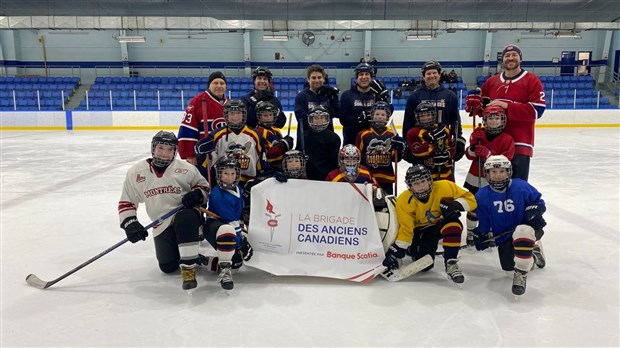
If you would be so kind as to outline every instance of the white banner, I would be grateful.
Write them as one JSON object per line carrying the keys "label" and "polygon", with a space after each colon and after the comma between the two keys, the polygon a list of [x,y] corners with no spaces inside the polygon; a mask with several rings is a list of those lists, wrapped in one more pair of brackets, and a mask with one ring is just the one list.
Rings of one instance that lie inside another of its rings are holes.
{"label": "white banner", "polygon": [[280,183],[270,178],[252,188],[250,221],[248,237],[254,251],[254,257],[246,264],[276,275],[292,275],[315,276],[343,279],[359,282],[366,282],[371,280],[384,268],[380,265],[385,257],[372,203],[372,199],[367,197],[364,185],[291,179],[286,183]]}

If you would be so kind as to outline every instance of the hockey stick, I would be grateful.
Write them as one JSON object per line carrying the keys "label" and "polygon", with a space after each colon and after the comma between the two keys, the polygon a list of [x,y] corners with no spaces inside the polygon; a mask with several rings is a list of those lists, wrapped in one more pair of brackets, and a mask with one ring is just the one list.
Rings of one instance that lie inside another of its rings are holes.
{"label": "hockey stick", "polygon": [[[394,187],[394,195],[398,195],[397,185],[398,179],[398,163],[399,161],[398,156],[398,152],[396,151],[395,155],[394,172],[395,176]],[[394,119],[392,118],[390,122],[390,126],[395,135],[398,136],[398,133],[394,124]],[[405,151],[407,150],[406,148]]]}
{"label": "hockey stick", "polygon": [[294,116],[294,115],[292,112],[289,116],[288,125],[287,136],[290,136],[291,129],[292,119]]}
{"label": "hockey stick", "polygon": [[[204,131],[206,135],[207,136],[208,136],[210,132],[208,128],[207,107],[206,100],[204,97],[202,100],[202,111],[203,115]],[[209,160],[210,154],[206,154],[204,163],[203,163],[199,165],[203,165],[206,169],[207,173],[207,178],[210,188],[212,184],[211,178],[211,174]]]}
{"label": "hockey stick", "polygon": [[[55,279],[50,281],[44,281],[40,279],[40,278],[33,274],[29,274],[26,278],[27,284],[33,287],[40,289],[46,289],[81,269],[100,258],[122,245],[128,241],[127,237],[119,242],[110,247],[99,254],[83,263],[71,270],[66,273]],[[159,224],[179,211],[185,207],[183,206],[179,206],[170,211],[148,225],[144,227],[144,230],[147,230]]]}
{"label": "hockey stick", "polygon": [[208,216],[214,219],[220,219],[220,216],[202,207],[198,207],[198,210],[204,213]]}
{"label": "hockey stick", "polygon": [[298,122],[298,126],[299,130],[298,134],[300,134],[300,136],[298,140],[299,145],[300,143],[301,150],[304,154],[305,152],[305,143],[303,119],[301,118],[297,120]]}
{"label": "hockey stick", "polygon": [[434,261],[430,255],[425,255],[425,256],[401,268],[393,270],[387,269],[381,273],[384,278],[391,282],[400,281],[409,277],[423,270],[433,264]]}
{"label": "hockey stick", "polygon": [[[483,242],[486,243],[490,243],[494,242],[501,237],[506,236],[504,235],[510,234],[514,232],[514,229],[510,229],[512,230],[505,231],[495,236],[489,237]],[[465,244],[467,245],[461,245],[459,248],[460,251],[469,247],[469,245]],[[436,255],[443,255],[444,253],[444,251],[439,251],[434,254]]]}

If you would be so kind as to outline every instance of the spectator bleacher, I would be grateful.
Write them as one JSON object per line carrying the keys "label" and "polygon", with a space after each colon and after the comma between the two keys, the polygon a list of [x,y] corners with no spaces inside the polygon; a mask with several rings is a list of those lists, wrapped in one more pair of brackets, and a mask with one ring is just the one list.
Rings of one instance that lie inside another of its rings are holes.
{"label": "spectator bleacher", "polygon": [[[81,101],[80,106],[75,110],[149,110],[182,111],[190,100],[197,94],[205,90],[209,77],[98,77],[95,81],[87,95],[87,100]],[[306,79],[302,77],[274,77],[272,81],[275,92],[285,109],[293,109],[295,97],[299,91],[303,89]],[[227,77],[227,97],[234,99],[239,98],[252,90],[254,86],[250,77]],[[329,78],[328,82],[336,86],[336,78]]]}
{"label": "spectator bleacher", "polygon": [[0,77],[0,110],[5,111],[49,111],[62,110],[64,105],[74,93],[75,89],[79,86],[80,80],[78,77]]}
{"label": "spectator bleacher", "polygon": [[[544,76],[539,76],[544,88],[547,102],[547,108],[554,109],[608,109],[617,107],[609,103],[608,98],[602,96],[601,92],[595,89],[594,79],[591,75],[581,76]],[[477,84],[480,88],[489,76],[477,76]]]}

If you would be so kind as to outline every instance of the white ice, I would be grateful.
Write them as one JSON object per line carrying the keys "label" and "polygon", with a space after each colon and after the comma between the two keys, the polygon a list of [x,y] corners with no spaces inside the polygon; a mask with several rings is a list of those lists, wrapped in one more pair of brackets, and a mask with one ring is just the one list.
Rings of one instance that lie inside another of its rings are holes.
{"label": "white ice", "polygon": [[[619,130],[615,128],[538,128],[536,153],[531,165],[530,181],[541,191],[548,207],[546,233],[543,239],[548,267],[529,273],[526,294],[517,301],[510,291],[512,278],[500,270],[496,252],[462,251],[460,265],[467,279],[461,290],[446,280],[441,257],[433,270],[394,284],[378,278],[366,285],[344,281],[307,277],[278,277],[247,267],[235,275],[235,288],[229,297],[216,283],[216,276],[203,271],[198,276],[199,287],[189,296],[181,287],[180,275],[163,275],[156,264],[152,239],[135,244],[126,244],[44,291],[27,285],[24,278],[32,272],[44,280],[53,280],[126,237],[118,225],[116,209],[125,172],[131,164],[149,155],[152,131],[1,132],[1,347],[63,346],[68,347],[287,346],[509,346],[517,347],[560,346],[582,347],[619,346]],[[462,185],[469,162],[465,159],[457,164],[457,182]],[[405,162],[399,165],[399,191],[404,190]],[[150,222],[141,208],[139,217],[144,224]]]}

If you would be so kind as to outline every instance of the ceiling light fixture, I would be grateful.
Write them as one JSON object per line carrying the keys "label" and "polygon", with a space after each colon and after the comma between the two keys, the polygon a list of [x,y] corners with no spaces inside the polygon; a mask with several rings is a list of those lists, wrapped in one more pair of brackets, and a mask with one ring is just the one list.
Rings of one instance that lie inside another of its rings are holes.
{"label": "ceiling light fixture", "polygon": [[273,35],[269,35],[265,34],[267,35],[263,35],[263,41],[288,41],[288,35],[277,35],[271,34]]}
{"label": "ceiling light fixture", "polygon": [[116,38],[118,42],[125,43],[142,43],[146,41],[144,36],[117,36]]}
{"label": "ceiling light fixture", "polygon": [[423,34],[419,35],[407,35],[406,38],[407,41],[417,41],[426,40],[424,41],[432,40],[432,35],[426,35]]}

